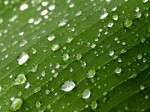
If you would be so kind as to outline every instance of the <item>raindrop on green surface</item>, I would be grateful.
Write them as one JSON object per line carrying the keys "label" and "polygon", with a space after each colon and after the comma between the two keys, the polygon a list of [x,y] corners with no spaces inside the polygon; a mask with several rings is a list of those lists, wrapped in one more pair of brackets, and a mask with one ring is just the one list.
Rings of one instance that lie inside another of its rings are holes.
{"label": "raindrop on green surface", "polygon": [[114,71],[115,73],[120,74],[122,70],[121,68],[117,67]]}
{"label": "raindrop on green surface", "polygon": [[26,63],[29,58],[29,55],[26,53],[24,52],[20,54],[17,60],[17,61],[19,65],[24,65],[22,64]]}
{"label": "raindrop on green surface", "polygon": [[48,41],[52,41],[56,38],[55,35],[52,34],[47,37]]}
{"label": "raindrop on green surface", "polygon": [[91,109],[93,109],[93,110],[97,108],[97,102],[96,101],[92,101],[91,105]]}
{"label": "raindrop on green surface", "polygon": [[124,26],[128,28],[132,25],[132,20],[127,19],[126,21],[125,19]]}
{"label": "raindrop on green surface", "polygon": [[26,82],[26,78],[24,74],[19,74],[16,78],[14,82],[14,85],[24,84]]}
{"label": "raindrop on green surface", "polygon": [[72,90],[73,88],[74,90],[75,84],[73,81],[65,81],[61,88],[61,90],[66,91],[64,92],[68,92]]}
{"label": "raindrop on green surface", "polygon": [[69,54],[63,54],[62,57],[63,61],[67,61],[69,58]]}
{"label": "raindrop on green surface", "polygon": [[85,89],[82,94],[82,98],[85,99],[86,99],[90,98],[91,92],[89,89]]}
{"label": "raindrop on green surface", "polygon": [[89,78],[93,78],[95,76],[96,72],[95,70],[89,70],[87,74],[88,79]]}
{"label": "raindrop on green surface", "polygon": [[51,46],[51,50],[54,51],[58,50],[60,48],[59,44],[54,44]]}
{"label": "raindrop on green surface", "polygon": [[11,107],[10,105],[10,110],[13,111],[14,111],[18,110],[21,106],[23,102],[23,100],[19,98],[15,98],[12,102]]}

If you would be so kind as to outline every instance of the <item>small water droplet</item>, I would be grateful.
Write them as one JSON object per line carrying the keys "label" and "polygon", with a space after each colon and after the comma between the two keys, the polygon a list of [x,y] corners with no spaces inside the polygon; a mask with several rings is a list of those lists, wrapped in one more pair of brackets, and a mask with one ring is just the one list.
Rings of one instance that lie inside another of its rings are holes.
{"label": "small water droplet", "polygon": [[100,18],[101,20],[106,18],[108,15],[106,8],[103,8],[101,11]]}
{"label": "small water droplet", "polygon": [[132,20],[127,19],[126,21],[125,19],[124,26],[128,28],[132,25]]}
{"label": "small water droplet", "polygon": [[89,78],[93,78],[95,76],[96,72],[95,70],[89,70],[87,74],[88,79]]}
{"label": "small water droplet", "polygon": [[29,55],[26,53],[24,52],[20,54],[17,60],[17,61],[19,65],[24,65],[22,64],[26,63],[29,58]]}
{"label": "small water droplet", "polygon": [[75,87],[75,83],[72,81],[65,81],[61,88],[61,90],[66,91],[64,92],[69,92],[70,91]]}
{"label": "small water droplet", "polygon": [[82,98],[85,99],[86,99],[90,98],[91,92],[89,89],[85,89],[82,94]]}
{"label": "small water droplet", "polygon": [[24,74],[19,74],[16,78],[14,82],[14,85],[24,84],[26,82],[26,78]]}
{"label": "small water droplet", "polygon": [[112,50],[109,52],[109,56],[113,56],[114,55],[114,51]]}
{"label": "small water droplet", "polygon": [[54,44],[51,46],[51,50],[54,51],[58,50],[60,48],[59,44]]}
{"label": "small water droplet", "polygon": [[67,21],[68,20],[64,19],[60,21],[58,25],[60,27],[62,27],[66,25]]}
{"label": "small water droplet", "polygon": [[53,10],[55,9],[55,5],[53,5],[55,4],[51,5],[47,8],[52,11]]}
{"label": "small water droplet", "polygon": [[62,57],[63,61],[67,61],[69,58],[69,54],[63,54]]}
{"label": "small water droplet", "polygon": [[109,22],[107,26],[107,27],[111,28],[114,24],[113,22]]}
{"label": "small water droplet", "polygon": [[97,108],[97,102],[96,101],[92,101],[91,105],[91,109],[93,109],[93,110]]}
{"label": "small water droplet", "polygon": [[13,111],[14,111],[18,110],[21,106],[23,102],[23,100],[19,98],[15,98],[12,102],[11,107],[10,105],[10,110]]}
{"label": "small water droplet", "polygon": [[118,74],[120,74],[122,70],[121,68],[117,67],[114,72]]}
{"label": "small water droplet", "polygon": [[140,59],[138,60],[142,59],[142,54],[138,54],[137,57],[137,59]]}
{"label": "small water droplet", "polygon": [[82,54],[80,53],[76,55],[76,59],[79,60],[82,58]]}
{"label": "small water droplet", "polygon": [[118,15],[116,14],[115,13],[112,17],[113,20],[117,21],[118,19]]}
{"label": "small water droplet", "polygon": [[74,15],[79,16],[82,14],[82,11],[79,11]]}
{"label": "small water droplet", "polygon": [[145,3],[149,1],[150,0],[143,0],[143,3]]}
{"label": "small water droplet", "polygon": [[28,8],[28,4],[23,4],[20,6],[20,10],[23,11],[27,9]]}
{"label": "small water droplet", "polygon": [[47,37],[48,41],[52,41],[56,38],[55,35],[52,34]]}
{"label": "small water droplet", "polygon": [[140,90],[144,90],[145,89],[144,85],[140,85]]}
{"label": "small water droplet", "polygon": [[48,10],[43,10],[40,14],[41,16],[45,16],[48,12]]}

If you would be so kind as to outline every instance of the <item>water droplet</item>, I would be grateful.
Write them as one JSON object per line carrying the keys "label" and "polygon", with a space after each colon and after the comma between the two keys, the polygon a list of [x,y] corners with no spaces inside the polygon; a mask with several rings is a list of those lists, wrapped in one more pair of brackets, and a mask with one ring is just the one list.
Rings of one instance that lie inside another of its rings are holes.
{"label": "water droplet", "polygon": [[101,10],[100,19],[105,19],[108,15],[106,8],[104,8]]}
{"label": "water droplet", "polygon": [[69,37],[66,42],[66,43],[70,43],[73,39],[73,37]]}
{"label": "water droplet", "polygon": [[82,14],[82,11],[79,11],[74,15],[79,16]]}
{"label": "water droplet", "polygon": [[51,34],[52,35],[49,35],[47,39],[49,40],[47,41],[52,41],[56,38],[55,35]]}
{"label": "water droplet", "polygon": [[55,9],[55,5],[53,5],[55,4],[51,5],[47,8],[50,10],[54,10]]}
{"label": "water droplet", "polygon": [[96,72],[95,70],[89,70],[87,74],[88,79],[89,78],[93,78],[95,76]]}
{"label": "water droplet", "polygon": [[61,90],[68,92],[72,90],[75,86],[75,83],[72,81],[65,81],[61,88]]}
{"label": "water droplet", "polygon": [[109,56],[113,56],[114,55],[114,51],[112,50],[109,52]]}
{"label": "water droplet", "polygon": [[69,58],[69,54],[63,54],[62,57],[63,61],[67,61]]}
{"label": "water droplet", "polygon": [[139,60],[142,59],[142,54],[138,54],[137,57]]}
{"label": "water droplet", "polygon": [[18,64],[21,65],[27,62],[28,58],[29,60],[29,55],[26,53],[24,52],[20,54],[17,60]]}
{"label": "water droplet", "polygon": [[36,72],[38,68],[38,65],[34,66],[30,71],[32,72]]}
{"label": "water droplet", "polygon": [[143,0],[143,3],[145,3],[149,1],[150,0]]}
{"label": "water droplet", "polygon": [[40,14],[42,15],[40,16],[45,16],[48,12],[48,10],[43,10]]}
{"label": "water droplet", "polygon": [[36,106],[38,109],[41,105],[41,104],[38,100],[38,102],[36,102]]}
{"label": "water droplet", "polygon": [[113,20],[117,21],[118,19],[118,15],[116,14],[115,13],[112,17]]}
{"label": "water droplet", "polygon": [[85,99],[86,99],[90,98],[91,92],[89,89],[85,89],[82,94],[82,98]]}
{"label": "water droplet", "polygon": [[23,4],[20,6],[20,10],[23,11],[27,9],[28,8],[28,4]]}
{"label": "water droplet", "polygon": [[51,46],[51,50],[54,51],[58,50],[60,48],[59,44],[54,44]]}
{"label": "water droplet", "polygon": [[12,102],[11,107],[10,105],[10,110],[13,111],[14,111],[18,110],[21,106],[23,102],[23,100],[19,98],[15,98]]}
{"label": "water droplet", "polygon": [[117,67],[114,72],[118,74],[120,74],[122,70],[121,68]]}
{"label": "water droplet", "polygon": [[136,7],[135,12],[139,12],[140,8],[138,7]]}
{"label": "water droplet", "polygon": [[125,49],[123,49],[119,52],[123,54],[124,53],[128,50]]}
{"label": "water droplet", "polygon": [[124,26],[128,28],[132,25],[132,20],[127,19],[126,21],[125,19]]}
{"label": "water droplet", "polygon": [[145,89],[144,85],[140,85],[140,90],[144,90]]}
{"label": "water droplet", "polygon": [[113,22],[109,22],[107,26],[107,27],[111,28],[114,24]]}
{"label": "water droplet", "polygon": [[26,46],[25,45],[29,42],[26,40],[22,40],[21,44],[20,42],[20,47]]}
{"label": "water droplet", "polygon": [[97,102],[96,101],[92,101],[91,105],[91,109],[93,109],[93,110],[97,108]]}
{"label": "water droplet", "polygon": [[60,21],[58,25],[60,27],[62,27],[66,25],[67,21],[68,20],[64,19]]}
{"label": "water droplet", "polygon": [[79,60],[82,58],[82,54],[80,53],[76,55],[76,59]]}
{"label": "water droplet", "polygon": [[14,83],[14,85],[24,84],[26,82],[26,78],[24,74],[19,74],[15,80]]}
{"label": "water droplet", "polygon": [[140,18],[141,16],[141,12],[138,12],[135,14],[136,18]]}
{"label": "water droplet", "polygon": [[4,19],[3,21],[3,18],[0,18],[0,24],[3,23]]}

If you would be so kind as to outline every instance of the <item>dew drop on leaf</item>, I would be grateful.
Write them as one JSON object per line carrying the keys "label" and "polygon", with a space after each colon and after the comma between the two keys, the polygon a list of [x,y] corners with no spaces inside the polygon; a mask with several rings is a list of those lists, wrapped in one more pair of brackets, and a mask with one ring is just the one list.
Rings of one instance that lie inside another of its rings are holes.
{"label": "dew drop on leaf", "polygon": [[97,102],[96,101],[92,101],[91,105],[91,109],[93,109],[93,110],[97,108]]}
{"label": "dew drop on leaf", "polygon": [[89,89],[85,89],[82,94],[81,94],[83,99],[87,99],[90,98],[91,92]]}
{"label": "dew drop on leaf", "polygon": [[76,55],[76,59],[79,60],[82,58],[82,54],[80,53]]}
{"label": "dew drop on leaf", "polygon": [[58,25],[60,27],[62,27],[66,25],[67,21],[68,20],[64,19],[60,21]]}
{"label": "dew drop on leaf", "polygon": [[60,48],[59,44],[54,44],[51,46],[51,50],[54,51],[58,50]]}
{"label": "dew drop on leaf", "polygon": [[69,58],[69,54],[63,54],[62,57],[63,61],[67,61]]}
{"label": "dew drop on leaf", "polygon": [[113,56],[114,55],[114,51],[112,50],[109,52],[109,56]]}
{"label": "dew drop on leaf", "polygon": [[88,79],[89,78],[93,78],[95,76],[96,72],[95,70],[89,70],[87,74]]}
{"label": "dew drop on leaf", "polygon": [[55,5],[51,5],[47,8],[50,10],[54,10],[55,9]]}
{"label": "dew drop on leaf", "polygon": [[52,34],[47,37],[48,41],[52,41],[56,38],[55,35]]}
{"label": "dew drop on leaf", "polygon": [[101,10],[100,19],[100,20],[105,19],[108,15],[106,8],[104,8]]}
{"label": "dew drop on leaf", "polygon": [[128,28],[132,25],[132,20],[126,19],[124,23],[124,26]]}
{"label": "dew drop on leaf", "polygon": [[117,67],[116,68],[114,71],[115,73],[120,74],[122,70],[121,68]]}
{"label": "dew drop on leaf", "polygon": [[118,19],[118,15],[116,14],[115,13],[112,17],[113,20],[117,21]]}
{"label": "dew drop on leaf", "polygon": [[20,74],[18,75],[17,75],[16,79],[14,81],[14,85],[24,84],[26,82],[26,78],[24,74]]}
{"label": "dew drop on leaf", "polygon": [[140,85],[140,90],[144,90],[145,89],[144,85]]}
{"label": "dew drop on leaf", "polygon": [[23,4],[20,6],[20,10],[23,11],[27,9],[28,8],[28,4]]}
{"label": "dew drop on leaf", "polygon": [[29,58],[29,55],[26,53],[24,52],[20,54],[17,60],[17,61],[19,65],[24,65],[22,64],[26,63]]}
{"label": "dew drop on leaf", "polygon": [[142,59],[142,54],[138,54],[137,57],[137,59],[140,59],[138,60]]}
{"label": "dew drop on leaf", "polygon": [[72,90],[73,88],[74,90],[75,84],[73,81],[65,81],[61,88],[61,90],[66,91],[64,92],[68,92]]}
{"label": "dew drop on leaf", "polygon": [[10,104],[10,109],[11,111],[15,111],[19,109],[21,106],[23,102],[23,100],[19,98],[15,98],[12,102],[11,106]]}

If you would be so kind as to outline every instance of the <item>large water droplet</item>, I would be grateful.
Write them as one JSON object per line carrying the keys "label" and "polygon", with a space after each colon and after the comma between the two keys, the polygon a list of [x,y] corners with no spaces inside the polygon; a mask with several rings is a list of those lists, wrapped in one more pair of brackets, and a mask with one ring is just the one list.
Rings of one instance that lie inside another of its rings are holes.
{"label": "large water droplet", "polygon": [[10,110],[13,111],[14,111],[18,110],[21,106],[23,102],[23,100],[19,98],[15,98],[12,102],[11,107],[10,105]]}
{"label": "large water droplet", "polygon": [[82,98],[85,99],[86,99],[90,98],[91,92],[89,89],[85,89],[82,94]]}
{"label": "large water droplet", "polygon": [[72,90],[75,86],[75,83],[72,81],[65,81],[61,88],[62,90],[68,92]]}
{"label": "large water droplet", "polygon": [[95,76],[96,72],[95,70],[89,70],[87,74],[88,79],[89,78],[93,78]]}
{"label": "large water droplet", "polygon": [[14,82],[14,85],[24,84],[26,82],[26,78],[24,74],[19,74],[16,78]]}
{"label": "large water droplet", "polygon": [[18,64],[21,65],[27,62],[28,58],[29,60],[29,55],[26,53],[24,52],[20,54],[17,60]]}

